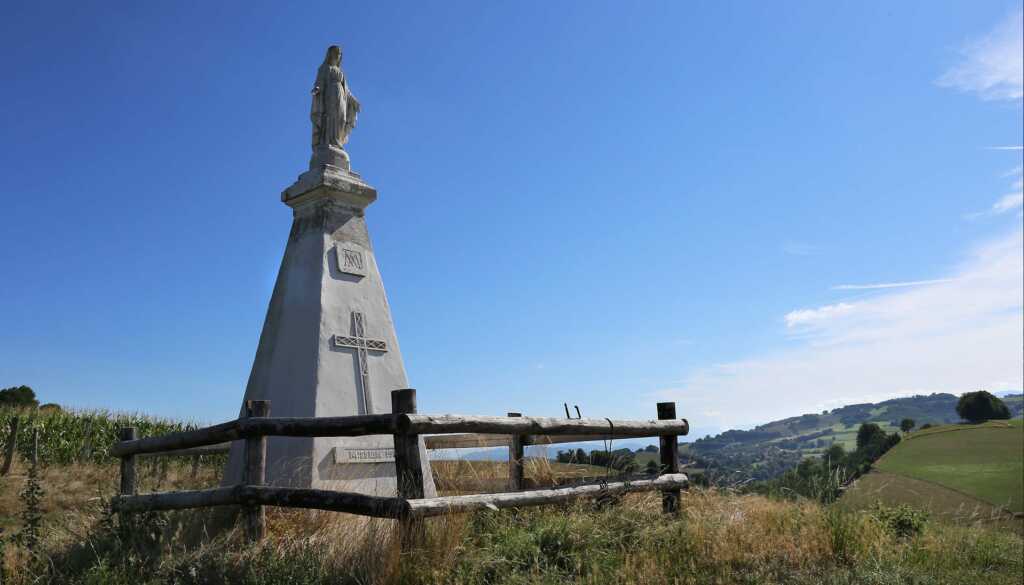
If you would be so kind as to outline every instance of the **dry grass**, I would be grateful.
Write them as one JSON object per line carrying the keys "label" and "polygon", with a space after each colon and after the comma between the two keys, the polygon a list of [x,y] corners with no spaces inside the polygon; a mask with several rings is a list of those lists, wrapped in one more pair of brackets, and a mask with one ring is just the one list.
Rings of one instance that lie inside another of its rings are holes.
{"label": "dry grass", "polygon": [[[634,494],[609,507],[597,508],[591,503],[451,516],[429,520],[415,549],[400,553],[393,521],[367,519],[327,512],[268,509],[269,538],[257,546],[247,546],[228,511],[201,510],[139,517],[131,533],[121,533],[104,520],[102,501],[114,491],[118,471],[113,466],[76,466],[44,470],[46,523],[45,544],[37,561],[17,547],[6,547],[7,585],[44,583],[93,584],[241,583],[246,584],[395,583],[405,585],[442,584],[612,583],[635,584],[706,583],[1021,583],[1024,548],[1019,535],[973,526],[953,526],[932,522],[921,536],[901,539],[869,515],[807,501],[793,502],[714,491],[693,490],[684,497],[684,508],[677,518],[663,516],[658,494]],[[143,490],[193,488],[218,482],[215,469],[205,469],[193,480],[189,466],[145,464],[139,473]],[[495,465],[470,463],[443,465],[439,485],[461,483],[452,474],[473,473],[478,480],[502,473]],[[16,522],[20,471],[13,477],[0,479],[0,497],[4,518]],[[538,478],[557,473],[540,462],[531,472]]]}
{"label": "dry grass", "polygon": [[[456,459],[431,460],[432,469],[435,475],[438,490],[443,494],[448,495],[471,493],[492,493],[507,490],[509,473],[508,462]],[[527,487],[551,486],[568,484],[594,478],[601,478],[607,475],[617,475],[618,471],[592,465],[560,463],[537,457],[526,457],[524,461],[524,477]]]}

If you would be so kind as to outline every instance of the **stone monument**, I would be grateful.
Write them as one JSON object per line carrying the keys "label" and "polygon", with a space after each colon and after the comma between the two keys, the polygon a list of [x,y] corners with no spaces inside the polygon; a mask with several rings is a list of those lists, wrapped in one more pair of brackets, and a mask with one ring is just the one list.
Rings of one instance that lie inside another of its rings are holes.
{"label": "stone monument", "polygon": [[[341,68],[342,49],[332,45],[318,71],[312,93],[312,155],[308,171],[282,193],[282,201],[293,210],[293,222],[243,400],[271,400],[271,416],[316,417],[390,413],[390,391],[409,387],[389,307],[364,218],[365,208],[377,199],[377,191],[351,170],[349,155],[343,150],[360,109]],[[267,484],[349,491],[378,495],[395,495],[396,487],[392,437],[384,436],[344,438],[267,437]],[[233,443],[224,484],[239,483],[242,473],[242,440]],[[420,446],[426,497],[437,495],[422,440]]]}

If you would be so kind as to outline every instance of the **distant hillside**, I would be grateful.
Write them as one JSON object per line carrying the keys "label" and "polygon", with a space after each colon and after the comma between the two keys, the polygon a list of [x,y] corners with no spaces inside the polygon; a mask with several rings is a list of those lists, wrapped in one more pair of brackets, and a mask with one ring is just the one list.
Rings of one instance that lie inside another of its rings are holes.
{"label": "distant hillside", "polygon": [[[883,402],[848,405],[818,414],[806,414],[764,424],[749,430],[731,430],[718,435],[701,438],[689,445],[686,452],[702,466],[718,470],[718,475],[733,480],[773,478],[808,456],[818,455],[834,443],[842,444],[849,451],[855,447],[857,427],[866,422],[876,423],[888,432],[897,431],[902,418],[914,419],[918,427],[927,424],[935,425],[956,423],[960,420],[954,409],[959,398],[952,394],[936,394],[888,400]],[[1016,394],[1002,397],[1014,417],[1020,417],[1024,411],[1024,395]]]}

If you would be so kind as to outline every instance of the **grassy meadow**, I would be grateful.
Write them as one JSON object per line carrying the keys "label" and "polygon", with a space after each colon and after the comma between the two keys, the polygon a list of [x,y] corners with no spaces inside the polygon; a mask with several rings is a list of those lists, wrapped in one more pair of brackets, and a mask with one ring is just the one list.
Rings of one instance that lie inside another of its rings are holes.
{"label": "grassy meadow", "polygon": [[[450,516],[429,521],[418,547],[404,553],[398,551],[392,522],[323,512],[268,509],[269,538],[257,546],[247,545],[225,509],[141,515],[128,533],[104,512],[104,500],[115,490],[116,468],[93,466],[51,469],[43,475],[47,492],[76,491],[79,496],[47,499],[48,513],[40,549],[33,555],[9,544],[5,549],[6,584],[192,584],[207,583],[276,584],[366,583],[500,585],[575,583],[669,584],[674,583],[976,583],[985,585],[1019,583],[1024,572],[1024,541],[1014,533],[972,525],[929,522],[920,534],[902,536],[871,513],[824,506],[810,501],[786,501],[714,490],[690,490],[677,517],[665,517],[657,494],[634,494],[603,508],[584,501],[571,505]],[[167,471],[149,467],[142,476],[144,489],[208,484],[216,479],[212,474],[192,480],[186,466],[171,465]],[[3,492],[15,491],[23,469],[1,482]]]}
{"label": "grassy meadow", "polygon": [[840,507],[851,510],[868,510],[879,501],[891,506],[905,505],[928,512],[934,520],[962,524],[975,524],[996,527],[1024,534],[1024,520],[1007,513],[1005,509],[932,482],[915,479],[907,476],[875,470],[856,480],[854,486],[836,503]]}
{"label": "grassy meadow", "polygon": [[911,433],[900,444],[877,461],[876,467],[883,472],[934,483],[1017,513],[1024,513],[1024,421],[1018,419],[1010,421],[992,421],[981,424],[945,425]]}
{"label": "grassy meadow", "polygon": [[[801,499],[778,499],[726,490],[693,488],[685,494],[678,516],[664,516],[658,494],[634,494],[600,506],[588,500],[567,505],[455,515],[429,520],[412,550],[399,551],[393,521],[366,519],[343,514],[268,508],[269,538],[257,545],[247,544],[230,508],[138,515],[124,523],[107,511],[118,482],[117,463],[92,452],[87,457],[72,443],[49,438],[73,460],[42,458],[39,544],[29,549],[19,536],[24,532],[29,467],[25,458],[17,457],[11,474],[0,478],[0,552],[3,585],[311,584],[566,584],[790,583],[795,584],[1020,583],[1024,575],[1024,540],[1014,531],[967,516],[923,519],[908,509],[890,509],[885,514],[867,501],[862,509]],[[210,460],[194,470],[188,459],[141,458],[138,471],[139,492],[205,488],[219,483],[221,463]],[[495,462],[432,461],[439,488],[446,493],[464,491],[468,480],[501,484],[508,467]],[[556,464],[538,458],[527,462],[527,476],[538,483],[569,480],[605,469]],[[910,531],[897,521],[903,517],[916,518]],[[62,437],[51,424],[49,437]]]}

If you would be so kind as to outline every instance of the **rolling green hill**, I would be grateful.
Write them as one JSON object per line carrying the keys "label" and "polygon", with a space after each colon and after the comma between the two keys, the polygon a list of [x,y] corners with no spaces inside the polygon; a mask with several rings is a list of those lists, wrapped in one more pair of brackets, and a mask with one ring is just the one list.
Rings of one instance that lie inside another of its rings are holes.
{"label": "rolling green hill", "polygon": [[906,504],[958,523],[981,523],[1002,526],[1024,534],[1024,421],[1016,419],[1011,421],[992,421],[977,425],[962,424],[942,426],[913,433],[882,457],[871,472],[855,481],[845,492],[839,503],[846,509],[869,509],[877,502],[893,505]]}
{"label": "rolling green hill", "polygon": [[993,421],[976,425],[953,425],[938,427],[910,434],[901,444],[894,448],[877,462],[877,468],[882,471],[938,484],[994,505],[1004,507],[1014,512],[1024,512],[1024,421],[1019,420],[1009,421]]}

